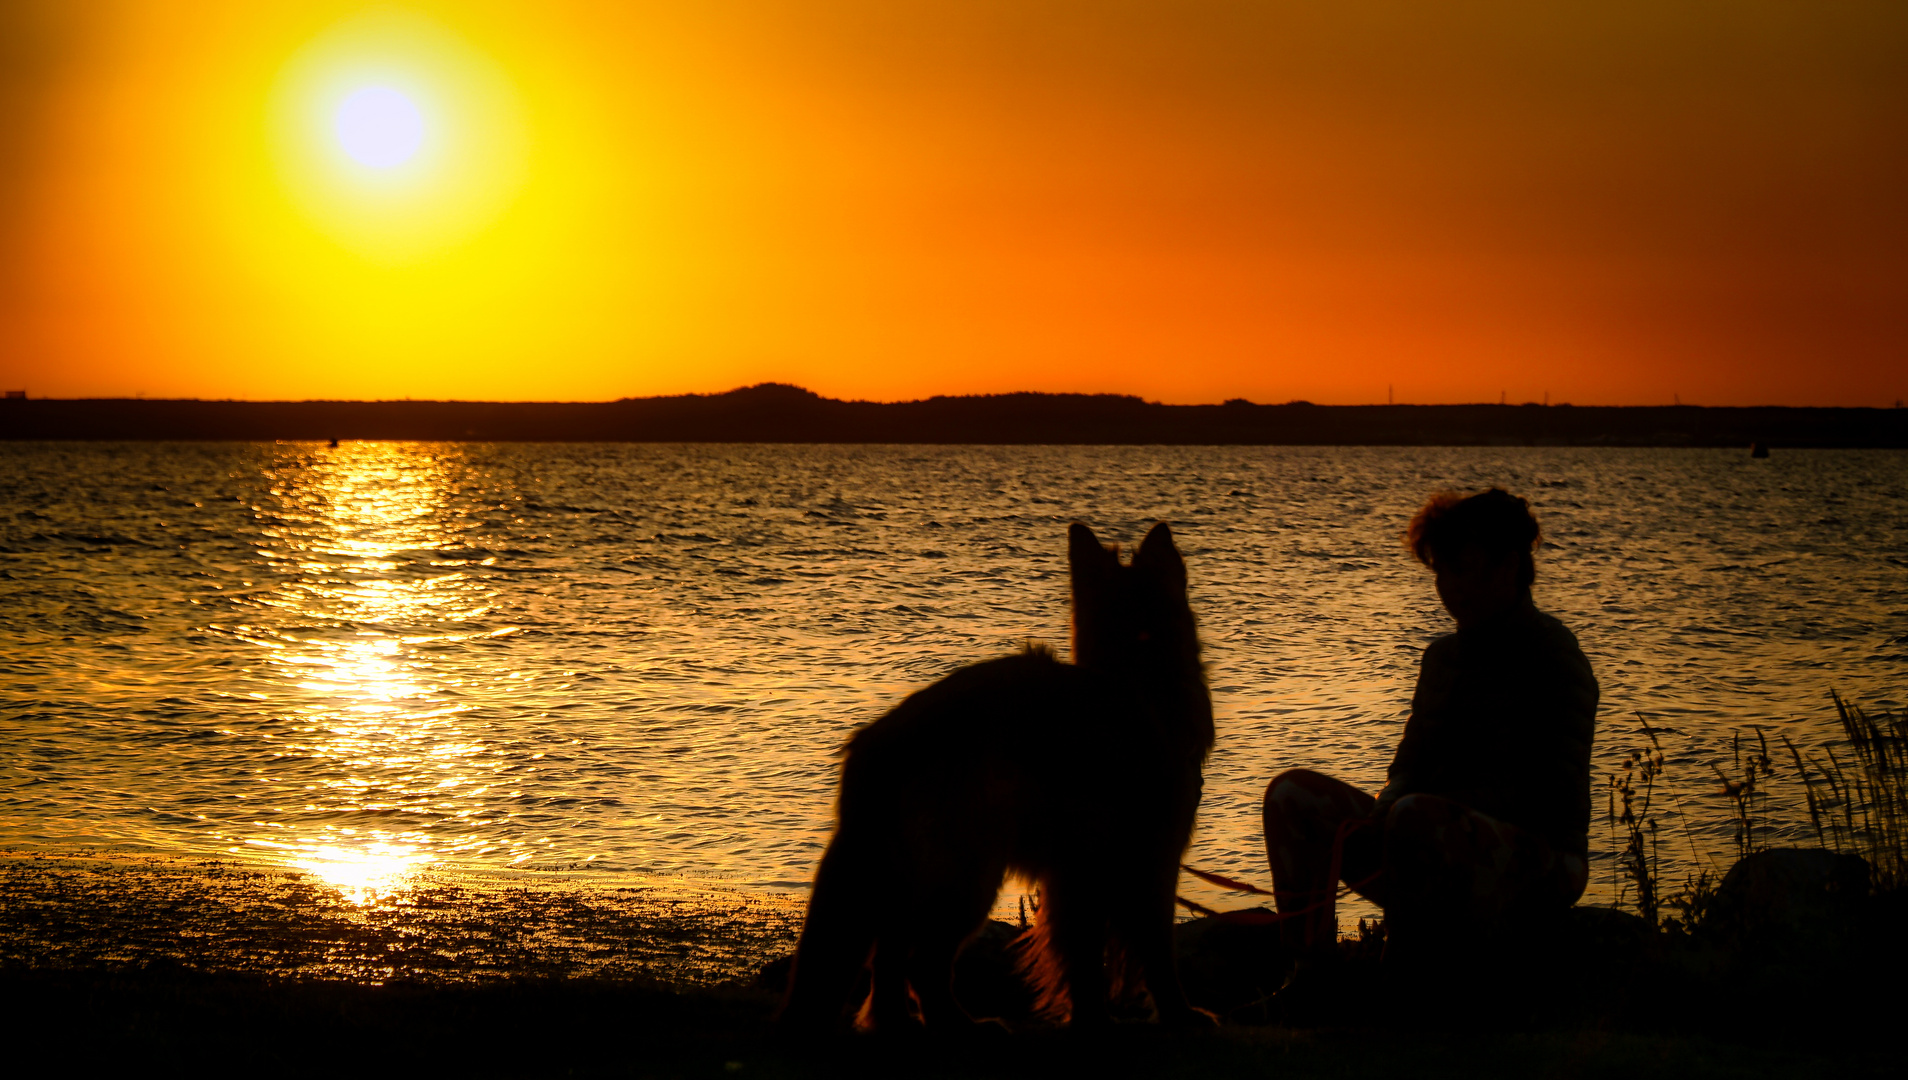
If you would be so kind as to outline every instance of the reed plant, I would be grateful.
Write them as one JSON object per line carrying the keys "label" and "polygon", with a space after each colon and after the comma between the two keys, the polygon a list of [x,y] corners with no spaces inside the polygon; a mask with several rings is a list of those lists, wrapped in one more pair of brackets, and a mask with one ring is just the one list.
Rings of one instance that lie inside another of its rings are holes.
{"label": "reed plant", "polygon": [[1823,747],[1820,760],[1783,739],[1801,779],[1812,825],[1823,847],[1864,857],[1870,866],[1871,880],[1877,891],[1892,891],[1908,885],[1908,710],[1869,712],[1833,692],[1832,697],[1855,767],[1845,767],[1833,747]]}
{"label": "reed plant", "polygon": [[1757,746],[1745,754],[1744,739],[1739,731],[1732,733],[1733,774],[1725,773],[1717,762],[1709,765],[1722,784],[1721,795],[1732,803],[1734,812],[1734,839],[1739,860],[1761,849],[1756,832],[1759,819],[1767,829],[1767,807],[1769,795],[1762,781],[1773,777],[1777,770],[1769,751],[1765,731],[1753,724]]}
{"label": "reed plant", "polygon": [[1653,810],[1657,779],[1663,774],[1665,759],[1657,734],[1640,712],[1638,718],[1649,745],[1631,752],[1624,760],[1621,775],[1613,774],[1609,780],[1607,814],[1611,824],[1618,877],[1617,907],[1629,898],[1641,916],[1652,926],[1657,925],[1659,908],[1658,869],[1660,862],[1659,826]]}
{"label": "reed plant", "polygon": [[[1847,745],[1804,751],[1785,735],[1779,737],[1788,764],[1779,764],[1764,730],[1753,726],[1750,738],[1738,732],[1732,736],[1730,770],[1717,761],[1709,766],[1721,785],[1710,793],[1729,801],[1734,821],[1733,840],[1738,860],[1765,849],[1771,826],[1771,781],[1790,769],[1803,794],[1811,826],[1822,848],[1866,859],[1875,892],[1890,892],[1908,886],[1908,710],[1871,712],[1831,692]],[[1675,892],[1666,892],[1660,880],[1659,826],[1655,804],[1660,794],[1675,799],[1674,789],[1659,787],[1666,768],[1658,730],[1637,714],[1647,745],[1631,752],[1608,782],[1608,812],[1617,879],[1616,907],[1631,907],[1652,926],[1693,927],[1706,916],[1722,876],[1719,868],[1699,866]],[[1665,907],[1678,913],[1664,919]]]}

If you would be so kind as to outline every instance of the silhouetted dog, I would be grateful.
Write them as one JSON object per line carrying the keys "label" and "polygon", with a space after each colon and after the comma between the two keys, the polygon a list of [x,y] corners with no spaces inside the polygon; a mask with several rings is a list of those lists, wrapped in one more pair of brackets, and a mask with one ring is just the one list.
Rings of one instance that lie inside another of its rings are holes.
{"label": "silhouetted dog", "polygon": [[[835,833],[818,870],[782,1016],[783,1023],[822,1028],[842,1023],[856,1006],[876,1029],[914,1024],[913,1002],[928,1026],[971,1022],[952,995],[952,961],[991,910],[1006,874],[1037,882],[1041,898],[1026,965],[1048,1015],[1085,1025],[1107,1020],[1110,967],[1116,987],[1149,989],[1162,1020],[1210,1024],[1210,1016],[1188,1005],[1177,975],[1172,938],[1177,870],[1191,833],[1214,729],[1183,561],[1164,522],[1151,529],[1129,567],[1077,522],[1069,529],[1074,664],[1063,664],[1041,648],[965,668],[918,692],[850,738],[842,771]],[[872,970],[872,986],[865,1003],[857,997],[864,965]]]}

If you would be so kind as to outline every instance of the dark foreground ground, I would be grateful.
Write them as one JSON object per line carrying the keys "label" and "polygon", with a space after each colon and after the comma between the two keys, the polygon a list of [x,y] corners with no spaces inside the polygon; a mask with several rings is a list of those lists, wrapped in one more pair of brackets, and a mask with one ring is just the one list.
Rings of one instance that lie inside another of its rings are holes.
{"label": "dark foreground ground", "polygon": [[790,1045],[773,1038],[767,1023],[774,995],[747,989],[677,989],[631,981],[512,981],[477,987],[364,986],[150,969],[121,972],[7,972],[0,980],[9,1048],[49,1052],[78,1068],[333,1076],[394,1073],[550,1076],[817,1077],[849,1073],[941,1077],[1116,1075],[1196,1077],[1862,1076],[1896,1074],[1901,1059],[1881,1046],[1837,1047],[1832,1036],[1782,1029],[1739,1039],[1687,1033],[1611,1030],[1596,1023],[1538,1030],[1230,1027],[1204,1035],[1179,1035],[1135,1024],[1092,1039],[1040,1031],[966,1043],[846,1039],[818,1046]]}
{"label": "dark foreground ground", "polygon": [[[1263,999],[1278,977],[1276,950],[1261,928],[1189,923],[1182,934],[1189,989],[1228,1018],[1219,1031],[1185,1034],[1134,1023],[1089,1038],[1051,1029],[963,1040],[860,1037],[799,1044],[777,1037],[770,1024],[779,965],[800,922],[792,903],[711,892],[435,881],[364,906],[292,874],[156,861],[0,858],[0,1037],[15,1061],[55,1057],[67,1070],[276,1075],[448,1074],[816,1077],[849,1074],[946,1077],[1120,1075],[1205,1077],[1848,1076],[1898,1074],[1902,1011],[1893,943],[1825,954],[1811,942],[1778,943],[1762,960],[1648,934],[1622,917],[1588,916],[1568,946],[1542,954],[1539,970],[1483,1010],[1430,987],[1430,1019],[1386,1004],[1372,949],[1347,948],[1350,993],[1325,1015],[1300,1025],[1283,1023]],[[961,973],[975,998],[1014,1007],[995,944],[1010,932],[998,924]]]}

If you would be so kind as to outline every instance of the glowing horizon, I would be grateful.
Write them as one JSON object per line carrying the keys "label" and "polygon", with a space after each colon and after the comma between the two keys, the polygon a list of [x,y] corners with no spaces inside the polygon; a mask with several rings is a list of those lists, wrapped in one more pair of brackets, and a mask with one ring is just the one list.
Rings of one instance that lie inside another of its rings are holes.
{"label": "glowing horizon", "polygon": [[942,0],[900,8],[873,0],[765,1],[740,18],[698,5],[560,0],[531,9],[500,2],[208,4],[186,22],[150,0],[85,11],[37,0],[0,14],[0,30],[21,43],[0,94],[24,135],[0,185],[0,386],[50,398],[609,400],[791,382],[832,398],[884,400],[1023,391],[1126,393],[1164,402],[1509,402],[1889,405],[1908,391],[1908,11],[1877,2],[1820,10],[1777,4],[1480,5],[1456,14],[1396,5],[1196,2],[1160,9]]}

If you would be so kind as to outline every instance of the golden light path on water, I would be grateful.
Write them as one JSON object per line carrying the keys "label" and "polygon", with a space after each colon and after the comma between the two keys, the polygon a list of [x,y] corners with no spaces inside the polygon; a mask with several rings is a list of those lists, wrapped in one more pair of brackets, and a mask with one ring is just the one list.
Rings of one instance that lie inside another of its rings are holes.
{"label": "golden light path on water", "polygon": [[[398,554],[447,549],[454,544],[443,468],[435,455],[397,444],[352,444],[322,452],[273,491],[286,507],[284,528],[266,530],[278,558],[295,563],[296,579],[268,600],[292,617],[286,629],[266,639],[271,664],[299,709],[294,728],[300,736],[289,752],[326,760],[332,767],[307,784],[307,816],[330,820],[318,829],[281,825],[246,842],[331,884],[357,903],[370,903],[405,886],[414,874],[444,855],[422,831],[397,825],[409,811],[474,817],[489,786],[483,774],[485,744],[462,723],[471,691],[428,661],[426,649],[512,632],[512,627],[458,630],[486,614],[485,594],[454,559],[429,559],[424,573]],[[357,824],[365,818],[393,821],[391,826]]]}
{"label": "golden light path on water", "polygon": [[[858,726],[958,665],[1067,635],[1064,529],[1077,518],[1129,543],[1158,518],[1170,519],[1188,557],[1219,725],[1189,865],[1266,885],[1260,799],[1267,779],[1288,767],[1315,767],[1374,791],[1395,748],[1424,646],[1450,628],[1427,578],[1396,540],[1425,491],[1500,483],[1532,497],[1544,524],[1539,601],[1578,634],[1603,686],[1594,785],[1621,774],[1645,714],[1668,753],[1662,880],[1728,869],[1737,827],[1711,768],[1732,769],[1736,734],[1788,738],[1816,758],[1846,749],[1830,690],[1875,709],[1899,709],[1908,465],[1889,453],[1796,452],[1758,461],[1738,452],[1520,448],[835,447],[433,443],[8,444],[0,482],[0,597],[12,617],[0,621],[0,846],[40,852],[149,852],[263,865],[382,907],[422,906],[438,883],[495,880],[645,888],[710,885],[801,896],[830,833],[841,742]],[[1816,844],[1800,782],[1780,779],[1761,814],[1770,847]],[[1606,903],[1621,886],[1600,802],[1592,835],[1592,902]],[[1188,878],[1188,898],[1222,908],[1240,901]]]}

